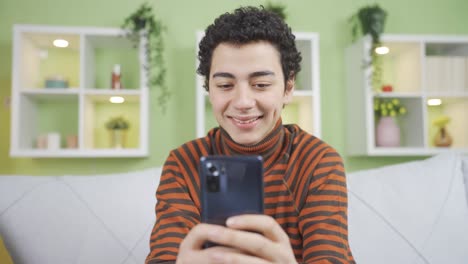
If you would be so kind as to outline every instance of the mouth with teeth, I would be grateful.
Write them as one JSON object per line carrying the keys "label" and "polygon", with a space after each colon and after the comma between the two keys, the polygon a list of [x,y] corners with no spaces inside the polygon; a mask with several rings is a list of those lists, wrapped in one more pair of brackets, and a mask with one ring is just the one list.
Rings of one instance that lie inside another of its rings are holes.
{"label": "mouth with teeth", "polygon": [[235,125],[241,128],[251,128],[255,126],[258,120],[259,120],[264,116],[246,117],[239,117],[229,116],[229,117],[233,122]]}

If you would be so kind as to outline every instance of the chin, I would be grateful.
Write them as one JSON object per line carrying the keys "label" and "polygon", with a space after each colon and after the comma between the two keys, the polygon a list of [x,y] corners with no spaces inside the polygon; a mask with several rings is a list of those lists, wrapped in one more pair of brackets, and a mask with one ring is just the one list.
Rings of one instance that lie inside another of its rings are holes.
{"label": "chin", "polygon": [[236,137],[231,137],[236,143],[244,145],[253,145],[259,142],[261,140],[255,139],[257,138],[250,137],[247,135],[248,136]]}

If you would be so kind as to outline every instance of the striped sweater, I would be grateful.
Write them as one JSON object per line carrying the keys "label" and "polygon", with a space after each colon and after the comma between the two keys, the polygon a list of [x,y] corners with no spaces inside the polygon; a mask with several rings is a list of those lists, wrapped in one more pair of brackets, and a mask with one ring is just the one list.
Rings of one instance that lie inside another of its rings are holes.
{"label": "striped sweater", "polygon": [[178,248],[181,242],[190,229],[200,222],[200,184],[198,169],[200,157],[207,155],[222,155],[257,154],[262,155],[264,162],[264,202],[265,214],[274,217],[288,235],[296,258],[299,263],[354,263],[348,242],[347,227],[347,194],[345,174],[341,158],[334,149],[319,139],[303,131],[296,125],[282,125],[280,119],[272,132],[261,142],[253,146],[247,146],[236,144],[222,128],[212,129],[206,137],[194,140],[183,145],[171,152],[164,165],[159,186],[156,193],[157,202],[156,209],[157,219],[150,238],[150,252],[145,263],[174,263],[178,253]]}

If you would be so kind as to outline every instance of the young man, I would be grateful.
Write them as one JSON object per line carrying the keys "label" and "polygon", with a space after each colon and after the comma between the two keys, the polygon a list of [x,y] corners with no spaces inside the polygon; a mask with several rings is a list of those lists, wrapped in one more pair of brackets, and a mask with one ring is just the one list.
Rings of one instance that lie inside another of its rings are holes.
{"label": "young man", "polygon": [[[294,88],[295,76],[299,72],[301,57],[296,48],[294,38],[289,27],[275,14],[260,8],[246,7],[222,15],[208,27],[200,44],[198,73],[205,76],[205,84],[219,128],[212,129],[206,137],[191,141],[172,151],[165,163],[157,192],[156,221],[150,240],[151,251],[146,263],[282,263],[354,263],[347,239],[347,195],[345,174],[341,159],[335,150],[319,139],[303,131],[296,125],[283,125],[280,117],[283,107],[291,101]],[[264,162],[264,195],[265,215],[242,215],[228,219],[225,227],[200,223],[200,182],[198,171],[200,157],[208,155],[243,155],[262,155]],[[204,241],[211,241],[225,246],[202,249]]]}

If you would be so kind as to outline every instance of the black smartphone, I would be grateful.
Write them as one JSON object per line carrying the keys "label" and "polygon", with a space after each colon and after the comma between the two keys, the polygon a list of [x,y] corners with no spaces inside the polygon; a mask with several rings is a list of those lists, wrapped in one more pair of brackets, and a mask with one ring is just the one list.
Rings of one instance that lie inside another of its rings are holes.
{"label": "black smartphone", "polygon": [[200,166],[201,190],[201,211],[202,222],[221,225],[225,225],[227,218],[237,215],[246,214],[263,214],[264,210],[263,191],[263,160],[261,156],[205,156],[201,158]]}

